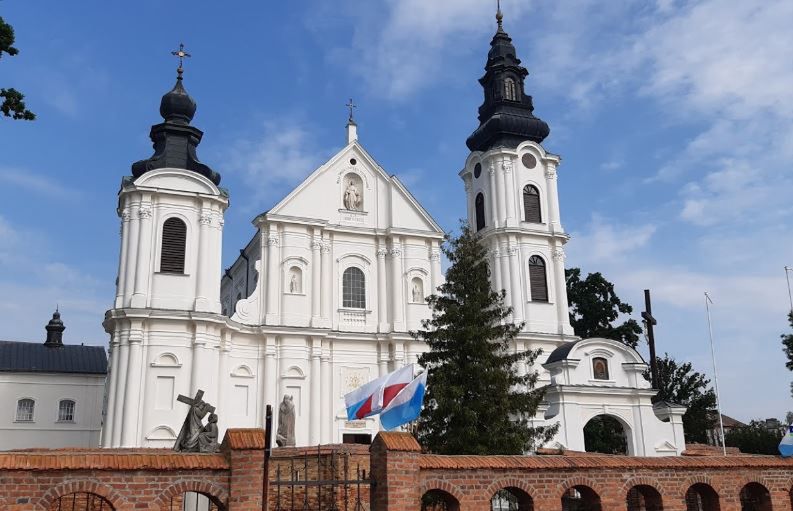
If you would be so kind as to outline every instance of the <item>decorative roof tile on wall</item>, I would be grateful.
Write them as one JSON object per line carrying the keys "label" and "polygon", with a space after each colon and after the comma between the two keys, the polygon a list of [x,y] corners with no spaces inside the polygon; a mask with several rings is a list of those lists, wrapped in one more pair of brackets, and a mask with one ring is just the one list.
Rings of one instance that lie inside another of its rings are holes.
{"label": "decorative roof tile on wall", "polygon": [[142,470],[151,469],[168,471],[173,470],[229,470],[229,463],[223,454],[185,454],[163,449],[142,449],[111,450],[89,449],[67,449],[12,451],[0,453],[0,470],[26,470],[35,471],[58,470]]}

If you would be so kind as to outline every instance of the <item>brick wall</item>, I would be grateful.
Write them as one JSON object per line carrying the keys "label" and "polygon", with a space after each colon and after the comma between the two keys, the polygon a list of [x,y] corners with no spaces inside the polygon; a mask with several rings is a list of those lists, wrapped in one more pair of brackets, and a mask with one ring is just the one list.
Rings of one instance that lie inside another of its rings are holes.
{"label": "brick wall", "polygon": [[771,456],[747,456],[743,455],[651,458],[594,455],[578,456],[444,456],[423,454],[414,439],[407,433],[380,433],[371,447],[371,470],[376,483],[373,489],[372,499],[377,511],[414,511],[420,509],[421,496],[428,492],[450,497],[450,509],[458,508],[467,511],[491,510],[491,498],[499,489],[512,488],[515,495],[527,497],[530,507],[525,504],[520,508],[541,511],[562,510],[562,497],[575,487],[584,497],[590,490],[599,501],[603,510],[626,510],[628,493],[634,486],[642,486],[643,491],[660,494],[664,511],[686,511],[686,493],[693,484],[700,483],[712,487],[718,497],[720,511],[741,511],[741,488],[750,483],[758,483],[768,490],[770,502],[760,503],[762,511],[791,511],[791,489],[793,485],[793,461]]}

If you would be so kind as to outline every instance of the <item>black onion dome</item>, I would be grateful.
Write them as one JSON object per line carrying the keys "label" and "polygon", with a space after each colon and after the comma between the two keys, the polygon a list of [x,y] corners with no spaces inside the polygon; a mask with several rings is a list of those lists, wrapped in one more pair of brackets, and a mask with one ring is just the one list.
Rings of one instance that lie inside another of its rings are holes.
{"label": "black onion dome", "polygon": [[173,88],[161,98],[160,113],[165,122],[152,126],[150,134],[154,149],[154,153],[150,158],[133,163],[132,168],[133,177],[137,178],[149,171],[161,168],[175,168],[184,169],[196,172],[208,178],[216,185],[220,184],[221,176],[208,166],[200,162],[197,158],[197,147],[203,137],[203,132],[190,124],[195,114],[197,107],[195,100],[188,94],[183,85],[180,67],[177,81]]}
{"label": "black onion dome", "polygon": [[517,56],[515,48],[509,35],[503,30],[500,11],[497,16],[498,28],[492,40],[485,69],[486,73],[479,81],[483,87],[485,98],[479,109],[479,126],[465,142],[471,151],[485,151],[498,147],[514,148],[528,139],[540,144],[549,134],[550,130],[546,123],[533,115],[533,98],[525,93],[524,82],[528,72]]}
{"label": "black onion dome", "polygon": [[66,327],[61,319],[59,311],[57,309],[53,314],[52,318],[45,327],[47,334],[45,345],[58,347],[63,345],[62,338],[63,333]]}

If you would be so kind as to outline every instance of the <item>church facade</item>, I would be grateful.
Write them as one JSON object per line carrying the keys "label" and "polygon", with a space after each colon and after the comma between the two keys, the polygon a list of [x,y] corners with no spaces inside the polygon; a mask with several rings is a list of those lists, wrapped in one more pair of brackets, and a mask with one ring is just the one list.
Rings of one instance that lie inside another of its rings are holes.
{"label": "church facade", "polygon": [[[440,253],[443,231],[398,179],[382,169],[357,140],[357,127],[351,116],[347,126],[347,145],[269,210],[252,220],[257,232],[220,279],[222,234],[229,193],[220,187],[220,175],[195,157],[203,132],[190,125],[197,106],[182,85],[181,67],[175,87],[162,98],[160,112],[165,121],[152,127],[155,155],[132,165],[132,176],[122,180],[118,211],[122,221],[118,285],[114,307],[107,312],[104,325],[110,335],[111,365],[102,445],[109,447],[172,446],[184,411],[176,397],[205,390],[204,400],[217,405],[221,432],[230,427],[262,427],[265,404],[276,405],[287,396],[295,405],[297,445],[368,441],[380,429],[376,418],[348,422],[342,396],[365,382],[417,360],[427,346],[410,336],[431,313],[424,299],[442,283]],[[647,366],[635,350],[605,339],[578,340],[569,322],[563,247],[569,238],[561,224],[557,185],[558,158],[540,145],[550,132],[547,124],[533,115],[533,98],[524,92],[527,73],[503,27],[500,12],[483,77],[484,101],[479,110],[479,126],[467,140],[470,153],[460,174],[466,194],[468,220],[489,250],[492,286],[506,291],[506,304],[513,308],[512,321],[525,324],[512,347],[516,350],[543,348],[536,366],[518,366],[518,372],[540,371],[540,384],[548,386],[546,402],[533,420],[537,424],[562,424],[553,444],[570,449],[585,450],[583,425],[600,414],[615,417],[625,430],[629,453],[649,456],[679,454],[684,448],[681,423],[682,409],[669,405],[653,406],[651,385],[640,376]]]}

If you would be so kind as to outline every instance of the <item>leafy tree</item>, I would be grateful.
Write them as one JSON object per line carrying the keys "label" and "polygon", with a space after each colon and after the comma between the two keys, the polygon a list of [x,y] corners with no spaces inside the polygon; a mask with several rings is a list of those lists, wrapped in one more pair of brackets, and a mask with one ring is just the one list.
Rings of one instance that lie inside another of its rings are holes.
{"label": "leafy tree", "polygon": [[[657,358],[659,391],[654,400],[659,401],[666,401],[682,405],[688,408],[683,417],[683,423],[686,442],[707,443],[707,431],[715,427],[718,417],[711,412],[716,406],[716,396],[714,390],[708,387],[710,382],[702,373],[694,371],[690,362],[679,364],[666,353],[663,358]],[[646,373],[645,377],[650,378]]]}
{"label": "leafy tree", "polygon": [[591,419],[584,427],[584,442],[586,451],[609,454],[628,454],[626,434],[622,425],[616,418],[606,415],[600,415]]}
{"label": "leafy tree", "polygon": [[[35,119],[35,114],[28,110],[24,102],[24,95],[20,92],[13,88],[0,88],[0,99],[2,99],[2,103],[0,103],[0,111],[5,116],[14,119],[31,120]],[[13,27],[7,23],[0,16],[0,59],[4,53],[10,56],[14,56],[19,53],[18,49],[13,46],[15,39]]]}
{"label": "leafy tree", "polygon": [[455,238],[447,236],[443,249],[451,264],[446,273],[446,282],[439,288],[440,294],[430,296],[427,301],[432,311],[432,318],[422,323],[423,330],[413,333],[414,337],[427,343],[430,350],[419,357],[419,363],[429,370],[425,406],[418,421],[417,434],[420,443],[431,452],[441,454],[521,454],[550,439],[558,427],[531,427],[528,421],[535,413],[544,393],[541,389],[534,389],[538,376],[536,372],[519,377],[515,367],[518,362],[534,363],[541,350],[516,353],[511,349],[512,341],[523,325],[507,321],[512,309],[504,305],[505,293],[492,291],[486,251],[475,234],[463,223],[460,236]]}
{"label": "leafy tree", "polygon": [[[784,334],[780,337],[782,338],[783,350],[787,357],[786,367],[793,372],[793,334]],[[792,328],[793,326],[793,310],[788,315],[788,320]],[[793,381],[791,384],[791,395],[793,395]]]}
{"label": "leafy tree", "polygon": [[778,428],[768,428],[764,420],[752,420],[749,425],[737,428],[725,434],[725,445],[732,447],[737,447],[742,453],[753,454],[758,454],[775,455],[779,454],[778,447],[784,433]]}
{"label": "leafy tree", "polygon": [[601,273],[589,273],[585,279],[581,280],[581,270],[577,268],[566,269],[567,290],[570,312],[570,320],[576,334],[582,338],[603,337],[623,342],[633,348],[637,347],[642,329],[635,319],[628,319],[618,326],[613,326],[621,314],[631,314],[633,310],[632,306],[621,301],[615,292],[613,284],[604,278]]}

